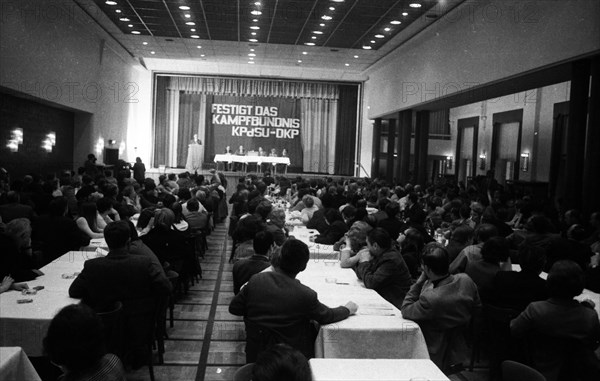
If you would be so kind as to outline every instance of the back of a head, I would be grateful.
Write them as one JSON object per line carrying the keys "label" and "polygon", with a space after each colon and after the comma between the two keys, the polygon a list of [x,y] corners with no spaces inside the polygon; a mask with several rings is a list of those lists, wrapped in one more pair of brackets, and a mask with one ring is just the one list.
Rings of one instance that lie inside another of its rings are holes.
{"label": "back of a head", "polygon": [[188,211],[193,212],[199,211],[199,201],[196,199],[192,199],[187,202],[187,207]]}
{"label": "back of a head", "polygon": [[435,275],[442,276],[448,274],[449,270],[449,257],[448,253],[445,248],[436,242],[433,242],[426,245],[423,251],[422,260],[423,265],[428,267]]}
{"label": "back of a head", "polygon": [[280,269],[291,275],[295,275],[305,269],[310,256],[308,246],[303,242],[296,239],[289,239],[284,242],[281,248],[278,266]]}
{"label": "back of a head", "polygon": [[389,249],[391,246],[391,239],[389,233],[385,229],[381,228],[375,228],[369,232],[367,237],[369,243],[373,244],[377,243],[380,248],[385,249]]}
{"label": "back of a head", "polygon": [[546,257],[545,250],[539,246],[527,245],[522,245],[519,249],[518,255],[519,261],[522,271],[531,273],[538,274],[542,271],[544,266],[546,262]]}
{"label": "back of a head", "polygon": [[254,250],[256,254],[262,255],[266,255],[273,244],[274,241],[271,233],[266,231],[260,231],[254,236],[253,245]]}
{"label": "back of a head", "polygon": [[305,195],[302,199],[302,201],[304,204],[306,208],[311,208],[314,206],[314,202],[313,198],[309,195]]}
{"label": "back of a head", "polygon": [[551,231],[552,227],[550,220],[546,217],[542,215],[535,215],[530,217],[526,224],[526,228],[528,231],[540,234],[544,234]]}
{"label": "back of a head", "polygon": [[257,206],[255,210],[255,213],[259,215],[265,222],[266,220],[273,209],[271,202],[268,201],[263,199]]}
{"label": "back of a head", "polygon": [[66,213],[68,205],[68,202],[66,198],[62,196],[55,198],[51,200],[48,207],[48,211],[50,216],[58,217],[62,216]]}
{"label": "back of a head", "polygon": [[180,188],[177,194],[180,200],[189,200],[191,197],[191,193],[189,189],[190,188]]}
{"label": "back of a head", "polygon": [[103,328],[101,320],[89,306],[82,304],[74,304],[64,307],[51,321],[43,342],[44,351],[52,362],[58,365],[64,366],[71,372],[83,371],[91,368],[106,353]]}
{"label": "back of a head", "polygon": [[108,247],[112,250],[121,248],[125,247],[130,239],[131,235],[130,228],[126,220],[110,222],[104,229],[104,237]]}
{"label": "back of a head", "polygon": [[342,220],[341,214],[340,214],[339,210],[332,208],[330,208],[326,210],[324,215],[326,220],[329,224],[333,224],[335,221]]}
{"label": "back of a head", "polygon": [[6,197],[7,203],[18,203],[20,199],[19,194],[18,192],[12,190],[8,192]]}
{"label": "back of a head", "polygon": [[582,293],[584,288],[585,280],[583,271],[577,263],[569,260],[560,260],[553,264],[548,274],[547,281],[549,296],[562,299],[570,299]]}
{"label": "back of a head", "polygon": [[175,214],[171,209],[167,208],[156,209],[154,219],[155,217],[154,224],[156,226],[160,226],[167,229],[171,228],[175,221]]}
{"label": "back of a head", "polygon": [[286,344],[277,344],[259,354],[252,370],[252,381],[312,381],[311,371],[306,357],[299,351]]}
{"label": "back of a head", "polygon": [[507,260],[510,255],[510,246],[508,241],[503,237],[496,236],[489,239],[485,242],[481,250],[481,255],[484,261],[494,263],[502,262]]}
{"label": "back of a head", "polygon": [[497,228],[493,225],[489,224],[481,224],[476,230],[476,235],[478,242],[485,242],[491,238],[499,235]]}
{"label": "back of a head", "polygon": [[399,212],[399,205],[397,202],[393,201],[388,203],[387,204],[385,207],[385,211],[389,218],[395,218],[395,217]]}
{"label": "back of a head", "polygon": [[581,241],[585,239],[587,235],[585,229],[582,225],[578,224],[573,224],[567,231],[567,235],[568,239],[574,240],[577,241]]}
{"label": "back of a head", "polygon": [[466,244],[469,240],[473,238],[474,231],[470,226],[466,225],[461,225],[456,228],[452,233],[452,239],[462,244]]}
{"label": "back of a head", "polygon": [[357,209],[354,206],[350,205],[345,206],[342,211],[342,216],[347,219],[351,219],[355,218]]}
{"label": "back of a head", "polygon": [[321,202],[323,206],[323,208],[329,208],[333,207],[334,203],[335,203],[335,199],[331,194],[327,193],[321,197]]}
{"label": "back of a head", "polygon": [[108,198],[107,197],[103,197],[96,201],[96,203],[97,209],[99,213],[103,213],[109,210],[113,207],[112,201]]}

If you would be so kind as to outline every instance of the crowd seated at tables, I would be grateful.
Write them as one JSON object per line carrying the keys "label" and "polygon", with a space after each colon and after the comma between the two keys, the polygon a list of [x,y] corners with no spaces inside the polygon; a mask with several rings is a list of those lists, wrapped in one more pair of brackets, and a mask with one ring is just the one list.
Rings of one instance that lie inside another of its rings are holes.
{"label": "crowd seated at tables", "polygon": [[[510,317],[501,327],[512,342],[495,359],[513,358],[522,352],[512,350],[521,337],[534,336],[544,341],[559,337],[558,331],[546,330],[542,324],[524,324],[525,319],[554,320],[556,297],[571,307],[570,318],[585,320],[591,328],[568,343],[572,349],[596,349],[600,338],[590,322],[599,320],[593,303],[572,300],[585,287],[591,292],[600,293],[600,215],[599,211],[558,210],[550,200],[532,196],[510,186],[501,186],[478,176],[467,185],[442,178],[434,184],[391,184],[379,179],[292,178],[248,175],[228,187],[226,178],[218,171],[208,176],[185,174],[161,178],[157,184],[151,178],[135,181],[126,165],[115,171],[114,179],[99,172],[93,177],[83,171],[78,174],[67,172],[46,177],[31,175],[10,181],[5,175],[0,179],[1,257],[1,291],[17,289],[42,266],[68,251],[85,245],[90,239],[104,237],[104,225],[138,218],[130,238],[139,253],[152,252],[162,270],[178,272],[185,282],[192,282],[202,274],[197,259],[201,251],[192,237],[209,234],[211,226],[227,218],[226,189],[236,190],[230,198],[229,233],[233,242],[230,258],[236,270],[254,262],[236,284],[239,288],[271,264],[276,268],[281,258],[281,249],[293,236],[283,217],[296,209],[307,228],[317,230],[316,243],[335,245],[340,252],[341,266],[353,269],[366,287],[373,289],[422,327],[433,360],[446,372],[454,365],[444,350],[456,350],[453,339],[440,344],[437,330],[446,314],[451,316],[461,303],[436,305],[444,312],[431,321],[425,313],[411,315],[417,307],[438,302],[434,295],[456,280],[462,289],[469,289],[468,299],[472,310],[454,321],[457,334],[478,319],[483,327],[498,323],[488,311],[507,310]],[[579,283],[568,295],[557,296],[549,281],[562,273],[574,274]],[[467,339],[479,338],[493,348],[497,336],[472,328]],[[13,225],[24,219],[30,223],[29,232],[17,233]],[[567,379],[554,369],[547,379]],[[548,281],[540,277],[542,271],[549,272]],[[511,326],[515,331],[514,344],[510,335]],[[514,265],[521,265],[520,271],[512,271]],[[599,358],[587,356],[593,364]],[[16,276],[29,271],[30,277]],[[276,243],[263,245],[256,240]],[[237,313],[244,314],[244,309],[234,309]],[[536,368],[534,358],[528,362]]]}

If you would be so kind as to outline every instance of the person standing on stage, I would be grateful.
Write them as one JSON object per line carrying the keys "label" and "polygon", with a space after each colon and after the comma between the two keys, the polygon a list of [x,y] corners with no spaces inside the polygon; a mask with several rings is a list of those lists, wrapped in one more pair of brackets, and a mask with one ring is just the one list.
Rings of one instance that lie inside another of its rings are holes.
{"label": "person standing on stage", "polygon": [[141,186],[144,182],[146,169],[145,166],[140,157],[136,157],[136,161],[134,165],[133,166],[133,170],[134,178]]}
{"label": "person standing on stage", "polygon": [[[244,145],[240,145],[238,149],[235,151],[234,155],[242,156],[246,156],[248,154],[243,146]],[[241,170],[242,166],[242,163],[234,163],[234,170]]]}
{"label": "person standing on stage", "polygon": [[202,143],[200,139],[199,139],[197,134],[194,134],[192,139],[190,143],[191,144],[195,144],[202,145]]}

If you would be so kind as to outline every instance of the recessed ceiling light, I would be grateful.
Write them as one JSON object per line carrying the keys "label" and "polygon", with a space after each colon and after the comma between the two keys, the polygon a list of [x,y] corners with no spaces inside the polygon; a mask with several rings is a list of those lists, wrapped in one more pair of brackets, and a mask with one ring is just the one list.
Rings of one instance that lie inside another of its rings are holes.
{"label": "recessed ceiling light", "polygon": [[402,16],[406,16],[404,17],[408,16],[408,12],[404,12],[403,11]]}
{"label": "recessed ceiling light", "polygon": [[189,21],[191,22],[186,22],[186,25],[194,26],[195,24],[195,22],[193,22]]}
{"label": "recessed ceiling light", "polygon": [[345,63],[345,67],[346,65],[347,67],[351,65],[349,63]]}
{"label": "recessed ceiling light", "polygon": [[256,62],[252,61],[248,61],[249,64],[253,64]]}
{"label": "recessed ceiling light", "polygon": [[197,48],[200,49],[203,47],[199,45],[198,44]]}
{"label": "recessed ceiling light", "polygon": [[303,55],[307,55],[308,53],[305,51],[302,52]]}
{"label": "recessed ceiling light", "polygon": [[381,38],[379,39],[384,38],[386,37],[382,34],[376,34],[375,37],[377,38]]}
{"label": "recessed ceiling light", "polygon": [[184,14],[184,17],[187,18],[191,18],[191,15],[189,14]]}
{"label": "recessed ceiling light", "polygon": [[252,48],[251,47],[250,51],[253,52],[256,50]]}
{"label": "recessed ceiling light", "polygon": [[254,15],[259,16],[257,15],[262,15],[262,12],[258,10],[254,10],[250,12],[252,13],[250,14]]}
{"label": "recessed ceiling light", "polygon": [[324,23],[320,23],[319,26],[323,27],[326,25]]}
{"label": "recessed ceiling light", "polygon": [[255,32],[251,32],[251,33],[252,36],[256,36],[258,34]]}
{"label": "recessed ceiling light", "polygon": [[122,17],[124,18],[120,18],[120,22],[121,21],[127,22],[131,20],[128,18]]}
{"label": "recessed ceiling light", "polygon": [[257,1],[257,2],[254,3],[254,5],[259,6],[261,6],[261,3]]}
{"label": "recessed ceiling light", "polygon": [[384,31],[388,32],[392,29],[388,27],[387,27],[383,29],[385,30]]}
{"label": "recessed ceiling light", "polygon": [[250,29],[257,30],[261,29],[260,28],[259,26],[250,26]]}
{"label": "recessed ceiling light", "polygon": [[197,35],[191,35],[191,38],[197,39],[201,38]]}
{"label": "recessed ceiling light", "polygon": [[335,7],[329,7],[330,12],[331,11],[335,11]]}
{"label": "recessed ceiling light", "polygon": [[312,42],[306,42],[305,45],[312,46],[314,46],[316,44]]}
{"label": "recessed ceiling light", "polygon": [[179,6],[179,9],[182,10],[190,10],[190,7],[188,6]]}
{"label": "recessed ceiling light", "polygon": [[393,25],[397,25],[401,24],[401,21],[397,20],[394,20],[389,23]]}
{"label": "recessed ceiling light", "polygon": [[421,6],[421,4],[417,3],[412,3],[408,5],[412,8],[420,8]]}
{"label": "recessed ceiling light", "polygon": [[195,28],[191,28],[190,31],[192,32],[196,32],[196,29]]}
{"label": "recessed ceiling light", "polygon": [[260,20],[256,19],[251,20],[254,22],[258,22]]}
{"label": "recessed ceiling light", "polygon": [[332,19],[332,17],[327,15],[324,15],[321,17],[322,19],[327,21]]}
{"label": "recessed ceiling light", "polygon": [[302,60],[297,60],[298,63],[302,63]]}
{"label": "recessed ceiling light", "polygon": [[132,31],[132,35],[133,34],[139,35],[141,33],[138,31]]}
{"label": "recessed ceiling light", "polygon": [[121,10],[118,9],[114,11],[117,13],[121,13]]}
{"label": "recessed ceiling light", "polygon": [[249,57],[250,60],[254,60],[254,57]]}
{"label": "recessed ceiling light", "polygon": [[253,38],[248,40],[250,41],[248,42],[258,42],[258,40]]}
{"label": "recessed ceiling light", "polygon": [[104,2],[108,5],[117,5],[117,2],[115,1],[106,1]]}
{"label": "recessed ceiling light", "polygon": [[365,45],[361,47],[364,48],[362,49],[368,50],[372,49],[371,46]]}
{"label": "recessed ceiling light", "polygon": [[128,24],[128,27],[132,28],[134,26],[132,24]]}
{"label": "recessed ceiling light", "polygon": [[313,31],[312,33],[321,35],[322,34],[324,33],[321,31]]}
{"label": "recessed ceiling light", "polygon": [[369,41],[373,44],[374,44],[377,42],[374,40]]}
{"label": "recessed ceiling light", "polygon": [[154,55],[155,53],[155,51],[151,51],[150,53]]}
{"label": "recessed ceiling light", "polygon": [[143,42],[143,45],[148,45],[148,42]]}
{"label": "recessed ceiling light", "polygon": [[312,36],[311,39],[316,39],[317,37],[316,36]]}
{"label": "recessed ceiling light", "polygon": [[340,3],[346,1],[344,0],[333,0],[331,1]]}
{"label": "recessed ceiling light", "polygon": [[205,54],[202,54],[199,56],[204,57],[205,57]]}
{"label": "recessed ceiling light", "polygon": [[356,59],[360,57],[358,55],[354,55],[355,60]]}
{"label": "recessed ceiling light", "polygon": [[257,56],[256,55],[255,53],[249,53],[248,56],[253,57]]}

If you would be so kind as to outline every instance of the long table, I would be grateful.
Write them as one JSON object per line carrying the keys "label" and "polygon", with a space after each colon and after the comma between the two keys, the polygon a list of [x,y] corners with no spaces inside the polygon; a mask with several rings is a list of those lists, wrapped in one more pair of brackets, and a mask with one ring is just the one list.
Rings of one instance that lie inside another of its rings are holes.
{"label": "long table", "polygon": [[[53,317],[59,310],[68,305],[80,302],[79,299],[69,298],[68,290],[75,276],[83,269],[83,265],[86,260],[104,254],[100,251],[74,251],[65,254],[40,269],[45,274],[27,283],[30,289],[36,286],[44,286],[43,290],[38,291],[36,295],[22,295],[21,292],[11,291],[0,294],[0,347],[20,346],[31,357],[43,356],[42,340]],[[17,304],[18,299],[33,299],[32,303]]]}
{"label": "long table", "polygon": [[264,163],[272,164],[274,166],[278,164],[282,164],[285,165],[285,171],[287,174],[287,167],[291,164],[289,157],[273,157],[269,156],[247,155],[218,154],[217,154],[216,154],[214,158],[214,162],[218,165],[220,163],[241,163],[245,166],[248,164],[257,164],[258,168]]}
{"label": "long table", "polygon": [[337,381],[341,380],[350,381],[407,381],[411,380],[418,381],[449,381],[448,377],[430,360],[382,359],[310,359],[309,363],[311,370],[313,381]]}
{"label": "long table", "polygon": [[355,302],[359,307],[357,314],[337,323],[321,326],[315,345],[316,358],[354,358],[421,359],[430,359],[421,329],[417,324],[409,320],[403,319],[400,311],[376,292],[366,288],[351,269],[340,268],[339,261],[311,259],[304,271],[297,275],[297,279],[317,292],[320,301],[331,307],[336,307],[350,301]]}
{"label": "long table", "polygon": [[18,347],[0,347],[0,380],[11,381],[15,380],[26,381],[41,381],[41,379],[22,348]]}

